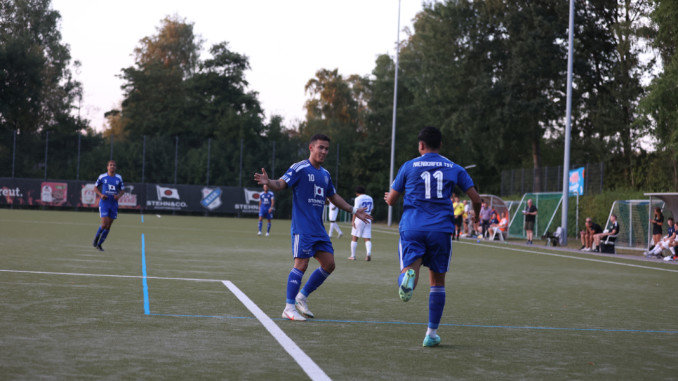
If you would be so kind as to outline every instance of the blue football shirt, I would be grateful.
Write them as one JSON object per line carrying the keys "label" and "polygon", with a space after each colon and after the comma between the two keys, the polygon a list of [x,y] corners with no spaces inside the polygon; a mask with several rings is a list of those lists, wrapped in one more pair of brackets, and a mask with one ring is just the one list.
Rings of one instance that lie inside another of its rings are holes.
{"label": "blue football shirt", "polygon": [[451,197],[455,184],[459,186],[464,192],[474,185],[472,180],[464,168],[437,153],[428,153],[404,163],[400,168],[391,188],[398,192],[404,193],[404,210],[399,226],[399,231],[410,230],[450,232],[454,232],[453,213]]}
{"label": "blue football shirt", "polygon": [[261,192],[260,194],[261,206],[262,208],[266,206],[270,207],[272,199],[274,199],[274,195],[272,191],[268,191],[266,192]]}
{"label": "blue football shirt", "polygon": [[113,196],[119,194],[124,188],[122,177],[118,174],[113,175],[115,176],[110,176],[106,173],[102,173],[98,178],[95,184],[95,186],[99,188],[102,194],[106,195],[107,199],[100,201],[105,202],[113,202],[117,204],[117,200],[115,200]]}
{"label": "blue football shirt", "polygon": [[291,234],[301,234],[328,237],[322,220],[322,216],[326,199],[332,196],[336,193],[329,172],[321,167],[317,169],[307,160],[305,160],[292,165],[280,179],[286,182],[293,192],[293,202]]}

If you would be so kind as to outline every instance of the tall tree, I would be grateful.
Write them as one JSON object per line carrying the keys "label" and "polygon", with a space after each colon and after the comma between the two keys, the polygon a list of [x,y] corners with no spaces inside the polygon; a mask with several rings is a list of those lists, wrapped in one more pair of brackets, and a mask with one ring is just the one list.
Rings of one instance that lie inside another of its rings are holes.
{"label": "tall tree", "polygon": [[678,189],[678,56],[676,49],[678,45],[678,4],[674,1],[666,1],[654,0],[655,8],[651,15],[651,19],[657,29],[653,41],[654,47],[659,51],[663,65],[663,70],[652,82],[648,88],[648,93],[642,101],[641,107],[651,119],[652,132],[656,139],[658,149],[664,153],[668,161],[672,163],[672,189]]}
{"label": "tall tree", "polygon": [[45,129],[60,129],[72,132],[80,128],[70,113],[81,88],[80,84],[73,79],[70,66],[71,58],[68,45],[62,43],[58,23],[61,15],[51,8],[50,0],[0,0],[0,128],[8,130],[18,130],[29,133]]}

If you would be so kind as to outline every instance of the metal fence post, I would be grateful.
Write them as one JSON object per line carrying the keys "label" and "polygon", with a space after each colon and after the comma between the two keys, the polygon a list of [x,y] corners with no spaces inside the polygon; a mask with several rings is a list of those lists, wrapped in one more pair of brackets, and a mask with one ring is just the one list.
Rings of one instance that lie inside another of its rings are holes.
{"label": "metal fence post", "polygon": [[276,142],[274,141],[272,141],[272,154],[271,171],[270,178],[276,178],[274,177],[275,165],[275,158]]}
{"label": "metal fence post", "polygon": [[240,143],[240,151],[239,170],[239,179],[238,186],[241,187],[242,187],[242,176],[243,156],[243,151],[244,139],[241,138]]}
{"label": "metal fence post", "polygon": [[145,183],[145,162],[146,142],[146,135],[143,136],[142,159],[142,169],[141,182],[144,183]]}
{"label": "metal fence post", "polygon": [[49,131],[46,131],[45,149],[44,162],[44,178],[46,181],[47,177],[48,157],[48,147],[49,135]]}
{"label": "metal fence post", "polygon": [[210,165],[211,145],[211,136],[208,140],[207,160],[206,177],[206,186],[209,186],[210,176]]}
{"label": "metal fence post", "polygon": [[178,184],[177,183],[177,179],[178,159],[178,147],[179,139],[178,135],[176,136],[175,137],[175,157],[174,176],[174,185]]}
{"label": "metal fence post", "polygon": [[15,164],[16,144],[16,139],[17,131],[16,128],[13,132],[13,141],[12,160],[12,178],[16,177],[15,176]]}
{"label": "metal fence post", "polygon": [[340,146],[338,142],[337,144],[336,162],[335,165],[335,181],[334,186],[335,184],[335,189],[338,189],[339,185],[339,154]]}
{"label": "metal fence post", "polygon": [[77,133],[78,137],[77,155],[76,174],[76,180],[79,180],[80,159],[81,153],[81,136],[80,132]]}

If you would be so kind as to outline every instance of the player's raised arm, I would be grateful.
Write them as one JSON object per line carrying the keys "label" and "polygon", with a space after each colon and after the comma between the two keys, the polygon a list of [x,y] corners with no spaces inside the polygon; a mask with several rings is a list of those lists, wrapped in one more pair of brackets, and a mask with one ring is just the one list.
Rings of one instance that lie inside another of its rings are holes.
{"label": "player's raised arm", "polygon": [[279,191],[287,188],[287,182],[280,180],[275,180],[269,179],[268,175],[264,168],[262,168],[262,173],[254,173],[254,180],[260,185],[268,185],[269,188],[274,191]]}
{"label": "player's raised arm", "polygon": [[365,222],[370,222],[373,218],[372,216],[365,212],[366,208],[357,208],[353,207],[345,201],[342,197],[335,193],[335,194],[330,197],[329,198],[332,203],[339,208],[347,212],[354,214],[354,216]]}

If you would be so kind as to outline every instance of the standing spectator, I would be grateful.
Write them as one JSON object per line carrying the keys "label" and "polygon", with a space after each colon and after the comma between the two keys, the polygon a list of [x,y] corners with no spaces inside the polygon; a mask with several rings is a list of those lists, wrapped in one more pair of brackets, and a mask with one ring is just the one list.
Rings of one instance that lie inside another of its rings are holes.
{"label": "standing spectator", "polygon": [[482,231],[482,237],[485,237],[487,232],[490,225],[491,213],[492,211],[488,206],[484,199],[482,201],[480,213],[479,218],[480,216],[480,220]]}
{"label": "standing spectator", "polygon": [[593,246],[593,251],[600,252],[600,243],[603,238],[609,236],[616,236],[619,232],[619,224],[617,221],[617,216],[611,213],[609,226],[607,227],[606,231],[594,235],[593,238],[594,239]]}
{"label": "standing spectator", "polygon": [[650,250],[661,240],[662,236],[662,229],[664,218],[660,207],[656,207],[654,213],[654,218],[649,221],[652,223],[652,234],[653,244]]}
{"label": "standing spectator", "polygon": [[455,225],[455,232],[453,238],[456,236],[457,241],[458,240],[461,232],[463,221],[464,208],[464,204],[460,200],[459,196],[455,195],[453,197],[454,223]]}
{"label": "standing spectator", "polygon": [[468,200],[464,200],[463,203],[463,208],[464,206],[462,219],[463,221],[463,232],[461,236],[467,236],[469,233],[469,220],[468,222],[469,217],[470,205],[468,202]]}
{"label": "standing spectator", "polygon": [[535,205],[533,205],[532,199],[528,199],[527,202],[526,209],[522,212],[525,216],[525,220],[524,227],[526,232],[527,240],[527,244],[529,245],[533,244],[532,240],[533,240],[534,229],[537,213],[538,211]]}

